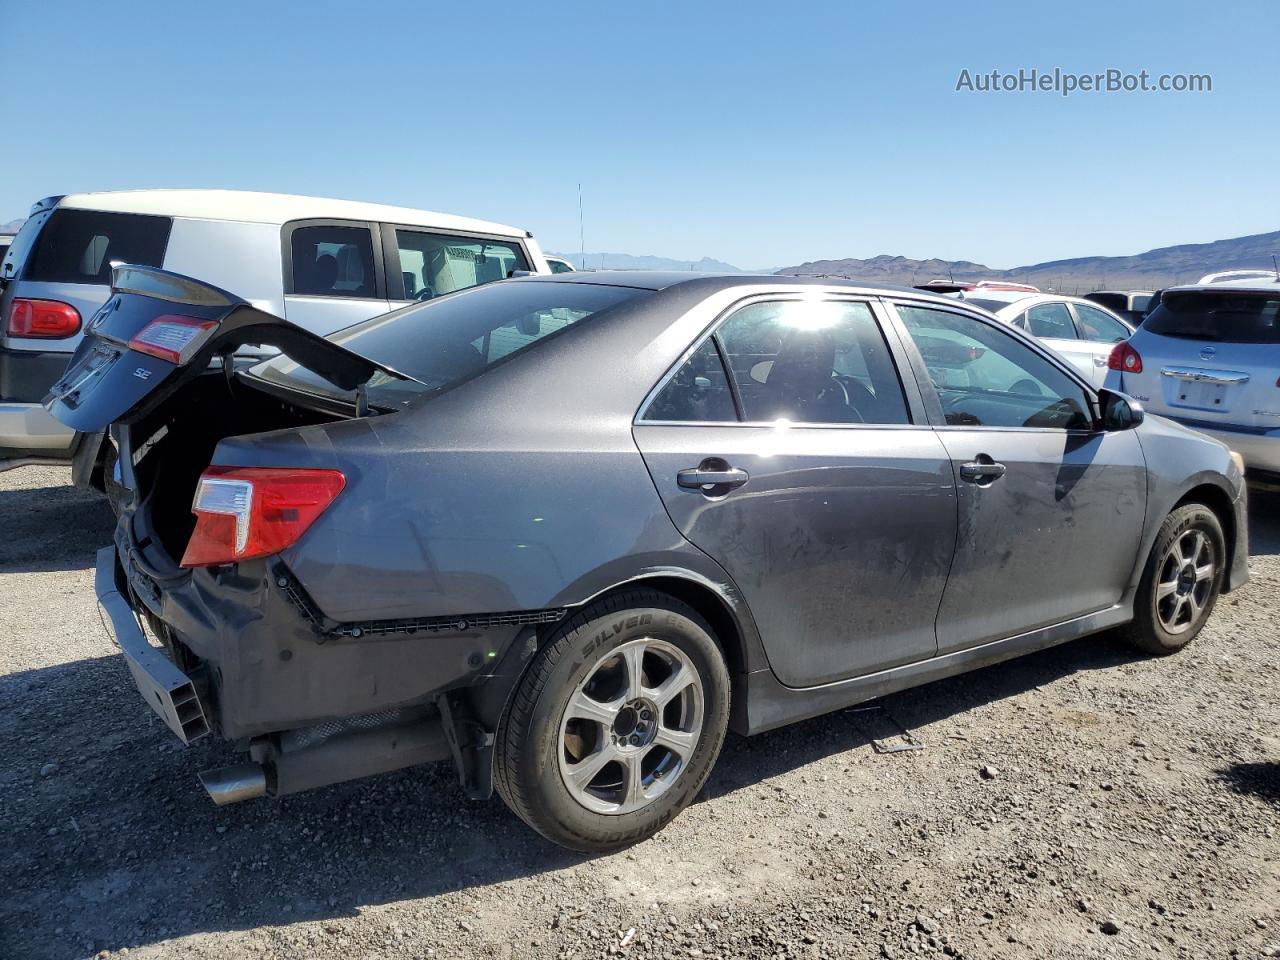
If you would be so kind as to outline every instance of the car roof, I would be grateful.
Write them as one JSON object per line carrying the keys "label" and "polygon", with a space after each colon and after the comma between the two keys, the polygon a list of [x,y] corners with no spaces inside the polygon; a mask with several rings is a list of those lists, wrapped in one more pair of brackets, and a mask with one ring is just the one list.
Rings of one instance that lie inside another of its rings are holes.
{"label": "car roof", "polygon": [[58,202],[58,207],[103,211],[215,220],[281,224],[296,220],[324,218],[389,222],[514,237],[531,236],[525,230],[507,225],[451,214],[397,206],[321,197],[233,190],[193,189],[149,189],[68,194]]}
{"label": "car roof", "polygon": [[1219,281],[1211,283],[1199,283],[1163,288],[1162,297],[1171,293],[1194,292],[1214,292],[1233,291],[1256,292],[1280,294],[1280,279],[1275,278],[1269,279],[1254,277]]}
{"label": "car roof", "polygon": [[764,274],[695,273],[680,271],[644,271],[613,270],[592,272],[586,271],[548,275],[534,275],[517,278],[515,282],[601,284],[659,291],[678,287],[701,286],[708,293],[737,286],[750,287],[760,286],[829,289],[875,295],[904,296],[951,307],[963,301],[910,287],[857,281],[849,278]]}

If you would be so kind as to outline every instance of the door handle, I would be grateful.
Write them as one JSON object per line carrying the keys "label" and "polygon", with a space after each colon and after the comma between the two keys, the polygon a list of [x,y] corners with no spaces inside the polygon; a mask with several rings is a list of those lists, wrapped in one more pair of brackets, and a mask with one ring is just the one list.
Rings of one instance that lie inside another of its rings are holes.
{"label": "door handle", "polygon": [[1093,356],[1093,364],[1098,367],[1106,367],[1110,359],[1099,356]]}
{"label": "door handle", "polygon": [[682,488],[718,495],[741,486],[748,481],[750,475],[744,470],[731,467],[725,462],[713,460],[704,462],[698,468],[684,469],[677,472],[677,484]]}
{"label": "door handle", "polygon": [[996,462],[986,455],[980,455],[976,460],[962,464],[960,468],[960,475],[962,480],[980,485],[989,485],[1006,474],[1007,468],[1004,464]]}

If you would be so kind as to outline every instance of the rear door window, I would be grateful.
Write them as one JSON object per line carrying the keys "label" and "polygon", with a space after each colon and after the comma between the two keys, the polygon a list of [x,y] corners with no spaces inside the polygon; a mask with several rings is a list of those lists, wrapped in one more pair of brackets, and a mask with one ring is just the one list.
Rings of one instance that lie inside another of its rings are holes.
{"label": "rear door window", "polygon": [[396,228],[395,235],[398,259],[398,277],[403,286],[402,300],[425,300],[508,277],[516,270],[529,270],[528,262],[519,243],[513,240],[494,240]]}
{"label": "rear door window", "polygon": [[1130,332],[1122,323],[1101,310],[1078,303],[1074,307],[1081,335],[1086,340],[1103,343],[1118,343],[1128,339]]}
{"label": "rear door window", "polygon": [[1034,336],[1040,338],[1067,339],[1078,339],[1071,315],[1065,303],[1058,302],[1036,305],[1026,310],[1026,329]]}
{"label": "rear door window", "polygon": [[372,231],[368,226],[323,224],[292,228],[289,238],[292,272],[292,285],[286,292],[294,294],[327,297],[374,298],[378,297]]}
{"label": "rear door window", "polygon": [[22,273],[22,279],[44,282],[97,284],[110,284],[113,262],[162,267],[173,220],[166,217],[73,209],[58,209],[53,212],[35,240]]}
{"label": "rear door window", "polygon": [[663,422],[734,422],[738,419],[730,385],[714,339],[708,338],[681,366],[648,406],[643,416],[645,420]]}

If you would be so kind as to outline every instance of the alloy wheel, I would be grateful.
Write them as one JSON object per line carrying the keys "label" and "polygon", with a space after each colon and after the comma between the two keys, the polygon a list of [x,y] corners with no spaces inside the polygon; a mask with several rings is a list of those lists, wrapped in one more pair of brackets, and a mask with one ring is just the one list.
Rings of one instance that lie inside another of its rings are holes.
{"label": "alloy wheel", "polygon": [[1158,566],[1154,599],[1156,616],[1162,627],[1169,633],[1175,635],[1184,633],[1196,624],[1211,595],[1217,572],[1215,549],[1211,538],[1201,530],[1193,528],[1185,531],[1170,544]]}
{"label": "alloy wheel", "polygon": [[625,643],[600,657],[570,696],[561,721],[558,751],[560,771],[565,787],[577,802],[596,813],[625,814],[645,807],[670,789],[688,766],[700,739],[704,717],[703,686],[698,671],[688,656],[673,644],[654,638],[641,638]]}

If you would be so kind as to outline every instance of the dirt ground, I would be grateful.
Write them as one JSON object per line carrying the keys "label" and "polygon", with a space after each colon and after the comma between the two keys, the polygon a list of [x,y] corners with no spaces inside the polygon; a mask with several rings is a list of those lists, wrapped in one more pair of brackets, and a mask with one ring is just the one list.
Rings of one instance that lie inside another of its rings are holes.
{"label": "dirt ground", "polygon": [[[216,809],[196,783],[196,771],[234,758],[220,746],[183,747],[140,701],[98,618],[92,587],[94,549],[110,540],[111,518],[104,503],[69,489],[66,470],[25,468],[0,477],[0,957],[27,960],[100,956],[217,958],[634,957],[1141,957],[1218,958],[1280,955],[1280,496],[1253,495],[1251,585],[1223,600],[1204,634],[1183,655],[1157,660],[1136,657],[1105,635],[887,698],[878,711],[839,713],[749,740],[731,736],[704,796],[658,837],[623,853],[595,859],[567,853],[531,834],[500,802],[468,803],[447,766],[416,769],[288,798]],[[897,722],[926,746],[924,750],[875,753],[869,739],[893,733]]]}

